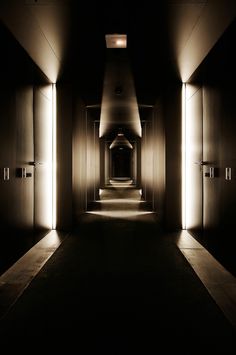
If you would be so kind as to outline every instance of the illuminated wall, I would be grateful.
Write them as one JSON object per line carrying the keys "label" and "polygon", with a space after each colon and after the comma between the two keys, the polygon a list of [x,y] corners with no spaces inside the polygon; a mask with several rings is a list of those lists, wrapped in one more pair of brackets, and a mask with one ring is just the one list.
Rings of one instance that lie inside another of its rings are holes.
{"label": "illuminated wall", "polygon": [[74,220],[76,220],[80,214],[86,211],[87,203],[87,195],[86,190],[87,186],[86,177],[87,179],[86,162],[87,147],[86,136],[86,108],[81,100],[77,99],[74,107],[73,120],[73,212]]}
{"label": "illuminated wall", "polygon": [[151,206],[153,203],[153,188],[154,184],[153,177],[153,143],[154,139],[153,132],[153,113],[150,109],[146,117],[145,122],[142,123],[142,131],[141,148],[142,146],[141,155],[141,174],[142,190],[143,196],[146,201],[150,202]]}
{"label": "illuminated wall", "polygon": [[158,100],[153,108],[146,117],[143,126],[142,149],[142,180],[141,180],[144,198],[149,202],[151,207],[157,212],[158,217],[163,223],[167,229],[174,230],[181,228],[181,87],[180,83],[174,82],[163,89],[163,96]]}
{"label": "illuminated wall", "polygon": [[34,224],[35,228],[48,229],[52,229],[52,211],[53,207],[52,188],[52,160],[53,156],[52,152],[53,144],[52,145],[53,131],[52,113],[53,109],[52,104],[53,99],[52,90],[52,84],[38,86],[34,88],[34,117],[33,121],[34,131],[34,202]]}
{"label": "illuminated wall", "polygon": [[[190,79],[186,86],[186,225],[215,255],[221,259],[227,253],[227,265],[233,265],[235,258],[234,251],[235,245],[234,234],[235,228],[236,182],[235,178],[236,166],[235,157],[236,153],[235,136],[236,127],[235,118],[236,113],[235,102],[235,84],[236,70],[235,66],[236,58],[233,48],[236,31],[236,24],[234,21]],[[226,168],[231,168],[231,179],[226,174]],[[199,161],[203,161],[203,165],[199,165]]]}
{"label": "illuminated wall", "polygon": [[[236,189],[236,158],[236,148],[235,141],[236,123],[235,119],[236,115],[235,99],[236,93],[235,85],[236,71],[236,56],[233,49],[236,33],[236,21],[234,21],[204,63],[201,76],[203,83],[203,160],[209,162],[204,167],[204,173],[209,173],[210,167],[214,167],[214,178],[203,177],[204,184],[203,196],[204,202],[203,225],[206,232],[213,234],[218,231],[219,238],[225,240],[225,245],[229,241],[227,248],[231,250],[232,242],[235,243],[231,233],[224,233],[234,231],[236,226],[235,219]],[[227,166],[231,168],[231,180],[227,180],[226,171]]]}
{"label": "illuminated wall", "polygon": [[99,149],[100,145],[99,140],[99,123],[96,116],[96,111],[87,108],[87,113],[86,122],[87,126],[86,129],[87,133],[86,138],[86,147],[87,151],[86,156],[86,167],[87,173],[86,177],[87,189],[87,208],[89,209],[92,202],[99,198],[100,172],[100,154]]}
{"label": "illuminated wall", "polygon": [[[33,136],[33,86],[21,86],[17,88],[12,85],[1,85],[0,106],[0,113],[1,117],[0,124],[0,138],[1,142],[0,157],[0,167],[1,171],[0,186],[0,194],[1,198],[0,205],[0,218],[2,228],[10,231],[17,229],[26,231],[33,228],[34,220],[34,183],[33,176],[24,179],[18,176],[17,172],[21,173],[21,168],[26,168],[28,173],[33,174],[34,170],[33,166],[29,166],[28,162],[34,161]],[[3,173],[3,167],[9,167],[9,180],[4,182]]]}
{"label": "illuminated wall", "polygon": [[164,220],[165,198],[165,175],[166,177],[165,168],[165,132],[163,110],[163,104],[160,99],[156,104],[154,108],[153,117],[153,134],[155,138],[153,144],[153,179],[155,183],[153,187],[153,207],[155,211],[157,211],[159,220]]}
{"label": "illuminated wall", "polygon": [[72,224],[72,132],[73,104],[71,86],[63,83],[57,83],[57,169],[56,173],[57,181],[57,229],[69,229]]}
{"label": "illuminated wall", "polygon": [[73,114],[73,175],[73,223],[77,223],[80,217],[80,215],[90,208],[92,202],[98,198],[100,183],[100,152],[99,129],[97,118],[98,113],[96,109],[91,108],[87,108],[76,93],[74,93]]}
{"label": "illuminated wall", "polygon": [[[0,262],[9,258],[14,261],[13,245],[17,247],[18,258],[30,245],[32,245],[52,227],[52,86],[39,70],[13,37],[5,28],[0,26],[0,35],[2,50],[0,60],[1,90],[0,101],[0,209],[0,220],[2,231],[1,235]],[[9,168],[9,179],[4,178],[4,168]]]}

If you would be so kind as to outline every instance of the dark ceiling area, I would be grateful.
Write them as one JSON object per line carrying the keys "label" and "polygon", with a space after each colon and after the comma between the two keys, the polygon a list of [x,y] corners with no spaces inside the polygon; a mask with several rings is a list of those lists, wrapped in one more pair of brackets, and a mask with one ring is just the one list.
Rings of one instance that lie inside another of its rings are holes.
{"label": "dark ceiling area", "polygon": [[66,58],[61,75],[61,80],[66,80],[74,84],[79,91],[83,100],[88,105],[95,105],[101,103],[105,65],[107,58],[107,52],[105,40],[105,34],[109,34],[118,33],[127,35],[127,50],[134,81],[138,103],[142,105],[149,105],[153,104],[160,93],[164,85],[173,75],[173,64],[169,52],[165,2],[158,1],[158,7],[156,2],[145,2],[135,3],[122,0],[120,2],[108,1],[92,1],[86,2],[72,1],[71,8],[70,34],[67,44]]}
{"label": "dark ceiling area", "polygon": [[[104,73],[109,49],[106,49],[105,34],[127,34],[127,52],[130,62],[139,107],[143,105],[153,105],[162,93],[173,84],[187,81],[205,58],[235,17],[236,9],[235,0],[216,1],[198,0],[147,0],[142,2],[97,0],[82,1],[78,0],[0,0],[0,19],[22,47],[51,83],[67,82],[73,85],[75,94],[83,99],[86,105],[100,105],[103,91]],[[5,50],[3,46],[3,55]]]}

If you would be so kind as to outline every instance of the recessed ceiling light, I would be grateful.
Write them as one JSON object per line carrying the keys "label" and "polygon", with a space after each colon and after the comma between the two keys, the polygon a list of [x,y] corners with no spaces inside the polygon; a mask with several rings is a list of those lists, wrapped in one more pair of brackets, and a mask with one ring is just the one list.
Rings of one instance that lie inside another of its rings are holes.
{"label": "recessed ceiling light", "polygon": [[106,47],[109,48],[126,48],[127,46],[127,35],[123,34],[107,34],[106,36],[105,34],[106,43]]}
{"label": "recessed ceiling light", "polygon": [[109,147],[111,149],[116,148],[120,148],[118,149],[122,148],[123,150],[124,146],[126,148],[133,149],[133,147],[126,137],[125,137],[123,133],[118,133],[116,137],[113,141]]}

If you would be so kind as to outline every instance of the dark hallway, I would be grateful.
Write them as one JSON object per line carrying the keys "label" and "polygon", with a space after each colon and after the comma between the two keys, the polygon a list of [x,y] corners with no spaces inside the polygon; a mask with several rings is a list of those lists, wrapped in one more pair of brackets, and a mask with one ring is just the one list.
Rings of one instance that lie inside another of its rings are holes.
{"label": "dark hallway", "polygon": [[[78,227],[66,238],[26,289],[2,320],[1,335],[1,346],[9,353],[13,353],[17,342],[17,350],[28,354],[32,353],[60,354],[198,354],[203,351],[209,354],[235,354],[236,344],[235,331],[177,247],[178,233],[168,235],[159,227],[157,215],[148,210],[138,191],[131,186],[124,183],[125,187],[115,185],[104,192],[92,211],[84,214]],[[7,290],[6,295],[13,291]]]}
{"label": "dark hallway", "polygon": [[168,0],[133,3],[125,1],[29,0],[0,0],[0,34],[1,46],[0,69],[0,303],[0,340],[4,355],[17,352],[48,354],[141,354],[236,354],[236,239],[236,150],[235,137],[236,53],[234,49],[236,36],[236,0]]}

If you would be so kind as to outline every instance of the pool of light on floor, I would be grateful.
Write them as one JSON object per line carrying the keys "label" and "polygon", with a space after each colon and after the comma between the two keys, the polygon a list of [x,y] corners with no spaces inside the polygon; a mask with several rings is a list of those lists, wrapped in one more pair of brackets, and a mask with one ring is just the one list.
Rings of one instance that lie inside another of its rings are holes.
{"label": "pool of light on floor", "polygon": [[217,261],[207,250],[186,231],[182,231],[179,236],[176,242],[178,247],[200,279],[212,297],[218,305],[232,325],[236,330],[236,278]]}
{"label": "pool of light on floor", "polygon": [[89,214],[111,218],[130,219],[136,218],[147,215],[153,214],[154,213],[145,207],[147,207],[146,202],[141,198],[139,189],[132,189],[125,187],[114,189],[113,188],[101,189],[99,191],[100,199],[95,202],[95,209],[87,212]]}
{"label": "pool of light on floor", "polygon": [[143,203],[146,201],[140,200],[141,201],[134,199],[129,199],[119,198],[121,199],[117,198],[119,199],[111,199],[97,200],[96,203],[103,204],[114,204],[127,203],[136,204],[138,205],[139,203]]}
{"label": "pool of light on floor", "polygon": [[150,211],[141,211],[127,210],[109,211],[103,210],[101,211],[88,211],[87,213],[95,215],[108,217],[113,218],[132,218],[150,214],[154,213]]}

